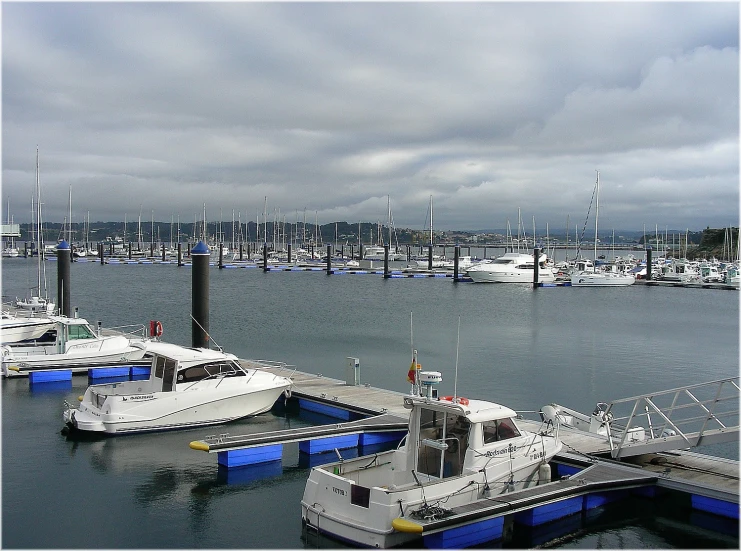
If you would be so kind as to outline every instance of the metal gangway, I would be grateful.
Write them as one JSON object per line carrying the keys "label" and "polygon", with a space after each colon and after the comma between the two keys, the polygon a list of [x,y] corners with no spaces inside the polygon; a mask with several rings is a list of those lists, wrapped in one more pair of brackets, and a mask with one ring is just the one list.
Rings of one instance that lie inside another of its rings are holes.
{"label": "metal gangway", "polygon": [[728,378],[614,401],[609,403],[605,411],[605,419],[610,421],[606,424],[611,455],[613,459],[687,448],[729,441],[738,440],[739,424],[739,377]]}

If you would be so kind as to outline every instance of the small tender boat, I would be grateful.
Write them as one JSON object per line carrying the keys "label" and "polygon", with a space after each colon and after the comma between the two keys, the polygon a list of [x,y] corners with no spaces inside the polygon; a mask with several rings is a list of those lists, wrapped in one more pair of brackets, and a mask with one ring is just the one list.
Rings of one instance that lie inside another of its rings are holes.
{"label": "small tender boat", "polygon": [[0,342],[4,344],[33,340],[41,337],[46,333],[54,328],[54,322],[52,318],[16,316],[3,312],[1,320]]}
{"label": "small tender boat", "polygon": [[438,399],[432,396],[432,386],[442,380],[439,372],[421,372],[414,393],[404,396],[404,406],[410,410],[409,431],[397,449],[354,459],[348,459],[312,468],[301,503],[303,523],[310,528],[355,545],[385,548],[411,542],[420,536],[422,519],[429,513],[440,515],[450,514],[451,508],[482,502],[499,494],[551,481],[549,461],[563,447],[553,426],[549,432],[531,433],[518,427],[514,410],[493,402],[449,396]]}
{"label": "small tender boat", "polygon": [[250,368],[243,367],[235,355],[202,348],[188,348],[168,343],[152,342],[147,351],[153,355],[149,380],[91,385],[87,389],[78,408],[74,409],[67,404],[63,416],[66,426],[75,430],[114,434],[187,428],[224,423],[268,411],[283,393],[289,393],[292,385],[290,378],[279,375],[271,366],[257,362]]}
{"label": "small tender boat", "polygon": [[69,369],[73,371],[87,371],[90,367],[109,366],[142,359],[146,353],[149,341],[143,337],[129,336],[118,334],[105,335],[93,329],[84,318],[68,318],[64,316],[52,316],[55,339],[50,342],[40,342],[3,344],[2,349],[2,370],[5,377],[22,375],[26,376],[33,371],[61,369]]}

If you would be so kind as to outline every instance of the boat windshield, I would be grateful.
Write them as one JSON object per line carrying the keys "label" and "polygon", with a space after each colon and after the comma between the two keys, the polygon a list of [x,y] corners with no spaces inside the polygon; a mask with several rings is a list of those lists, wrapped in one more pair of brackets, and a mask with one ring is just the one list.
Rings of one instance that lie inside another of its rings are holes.
{"label": "boat windshield", "polygon": [[495,264],[510,264],[514,263],[514,260],[512,259],[503,259],[499,258],[501,259],[496,259],[492,262]]}
{"label": "boat windshield", "polygon": [[95,334],[91,331],[89,327],[85,325],[70,325],[67,329],[67,340],[92,339],[96,338]]}
{"label": "boat windshield", "polygon": [[218,376],[230,377],[239,376],[246,376],[245,372],[231,361],[219,361],[193,366],[183,369],[178,372],[177,383],[183,383],[192,382]]}

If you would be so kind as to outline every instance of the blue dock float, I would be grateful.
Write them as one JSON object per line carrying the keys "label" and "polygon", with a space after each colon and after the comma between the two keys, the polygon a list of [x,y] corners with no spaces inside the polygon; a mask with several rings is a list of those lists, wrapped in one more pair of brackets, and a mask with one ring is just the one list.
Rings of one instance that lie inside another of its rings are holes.
{"label": "blue dock float", "polygon": [[539,506],[534,507],[525,511],[516,514],[514,518],[515,522],[521,524],[532,527],[565,517],[582,511],[584,500],[582,495],[577,497],[569,498]]}
{"label": "blue dock float", "polygon": [[450,529],[423,537],[424,547],[432,549],[462,549],[494,540],[500,539],[503,535],[504,517],[493,518]]}
{"label": "blue dock float", "polygon": [[130,368],[129,375],[132,379],[137,378],[144,377],[148,378],[151,371],[151,367],[143,366],[131,366]]}
{"label": "blue dock float", "polygon": [[105,367],[91,368],[88,372],[88,377],[95,380],[103,378],[120,377],[129,377],[133,368],[130,366],[123,366],[121,367]]}
{"label": "blue dock float", "polygon": [[322,414],[339,419],[350,420],[351,415],[350,411],[339,406],[334,406],[300,398],[298,400],[300,408],[304,410]]}
{"label": "blue dock float", "polygon": [[691,499],[692,507],[695,509],[721,516],[738,520],[739,518],[739,503],[733,503],[709,497],[692,494]]}
{"label": "blue dock float", "polygon": [[308,440],[299,441],[299,451],[305,453],[312,455],[334,450],[335,449],[339,450],[358,447],[359,435],[355,434],[325,437]]}
{"label": "blue dock float", "polygon": [[33,371],[29,372],[29,383],[33,384],[47,382],[72,381],[72,370],[49,370],[47,371]]}
{"label": "blue dock float", "polygon": [[274,444],[260,447],[223,451],[218,453],[218,464],[228,468],[259,464],[282,460],[283,444]]}

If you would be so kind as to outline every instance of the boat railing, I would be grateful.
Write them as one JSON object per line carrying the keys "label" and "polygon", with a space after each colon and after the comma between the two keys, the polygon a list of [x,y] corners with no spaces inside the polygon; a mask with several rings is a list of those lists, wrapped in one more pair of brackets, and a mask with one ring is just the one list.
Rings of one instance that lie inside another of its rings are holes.
{"label": "boat railing", "polygon": [[297,366],[288,364],[282,361],[278,361],[255,359],[248,360],[242,360],[241,362],[244,367],[253,368],[264,370],[276,370],[275,375],[284,377],[291,378],[297,370]]}
{"label": "boat railing", "polygon": [[738,438],[739,414],[739,376],[612,401],[605,410],[605,416],[612,415],[612,422],[608,424],[608,436],[612,457],[617,459],[627,456],[689,447],[732,440]]}
{"label": "boat railing", "polygon": [[128,325],[106,328],[98,327],[98,334],[102,336],[124,336],[128,338],[141,338],[143,339],[147,337],[147,327],[143,324],[134,324]]}

